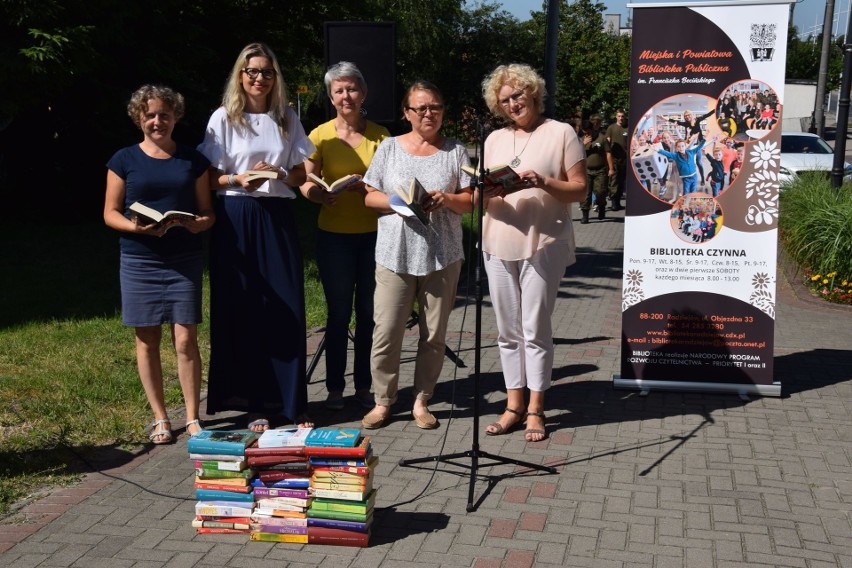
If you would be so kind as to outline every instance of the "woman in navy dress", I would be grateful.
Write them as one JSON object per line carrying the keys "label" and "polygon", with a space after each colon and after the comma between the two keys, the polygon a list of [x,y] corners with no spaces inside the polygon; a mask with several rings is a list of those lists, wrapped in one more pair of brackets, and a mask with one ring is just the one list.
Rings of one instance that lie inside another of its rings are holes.
{"label": "woman in navy dress", "polygon": [[[177,356],[178,374],[186,406],[186,429],[192,436],[203,430],[198,418],[201,377],[201,361],[197,339],[197,325],[201,320],[202,273],[203,269],[201,232],[210,228],[215,221],[209,191],[208,160],[193,148],[177,144],[172,138],[174,126],[184,113],[184,97],[166,87],[146,85],[134,92],[127,108],[130,118],[143,132],[143,142],[120,150],[108,162],[104,216],[105,224],[120,232],[120,275],[123,324],[135,328],[138,372],[154,416],[149,439],[157,445],[172,441],[171,425],[165,408],[160,348],[163,324],[169,324]],[[150,223],[130,214],[128,207],[136,201],[161,212],[176,210],[196,214],[177,225],[165,226]]]}
{"label": "woman in navy dress", "polygon": [[[210,249],[211,307],[211,353],[207,405],[208,414],[226,410],[244,411],[250,414],[249,428],[260,433],[268,428],[272,416],[310,426],[307,416],[306,333],[302,255],[292,205],[295,194],[291,187],[306,182],[305,161],[315,149],[289,104],[279,65],[272,51],[265,44],[253,43],[241,50],[227,81],[221,107],[210,117],[204,141],[198,148],[211,162],[211,187],[218,195],[216,210],[218,221],[212,235]],[[273,177],[253,179],[247,170],[263,170]]]}

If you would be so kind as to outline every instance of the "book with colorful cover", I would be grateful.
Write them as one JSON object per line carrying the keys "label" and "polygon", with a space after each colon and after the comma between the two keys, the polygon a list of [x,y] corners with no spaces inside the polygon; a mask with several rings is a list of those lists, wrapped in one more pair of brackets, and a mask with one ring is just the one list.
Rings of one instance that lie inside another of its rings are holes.
{"label": "book with colorful cover", "polygon": [[308,542],[308,535],[304,534],[284,534],[250,531],[249,533],[251,541],[272,542],[294,543],[307,544]]}
{"label": "book with colorful cover", "polygon": [[374,508],[377,492],[374,488],[367,496],[364,500],[357,502],[346,500],[319,498],[314,499],[311,506],[311,510],[321,510],[347,512],[365,514]]}
{"label": "book with colorful cover", "polygon": [[196,475],[195,480],[196,483],[209,484],[213,484],[240,487],[247,487],[250,483],[250,478],[242,477],[237,477],[229,478],[231,477],[213,478],[202,478]]}
{"label": "book with colorful cover", "polygon": [[[247,485],[240,486],[203,482],[196,481],[194,485],[195,489],[223,491],[242,493],[248,493],[254,489]],[[241,480],[246,482],[249,480]]]}
{"label": "book with colorful cover", "polygon": [[246,458],[254,457],[283,456],[300,456],[304,459],[306,458],[304,450],[304,446],[265,448],[259,448],[256,444],[246,448],[245,453]]}
{"label": "book with colorful cover", "polygon": [[228,516],[208,515],[196,515],[195,520],[200,521],[213,521],[233,523],[244,524],[249,524],[251,521],[251,517],[247,516],[239,517]]}
{"label": "book with colorful cover", "polygon": [[197,470],[224,472],[232,473],[237,472],[241,472],[247,469],[248,465],[244,460],[236,461],[198,460],[195,460],[195,466]]}
{"label": "book with colorful cover", "polygon": [[311,428],[290,428],[288,429],[269,429],[263,432],[258,439],[256,446],[261,449],[287,447],[300,447],[305,446],[306,440],[310,435],[313,429]]}
{"label": "book with colorful cover", "polygon": [[252,487],[258,487],[282,488],[295,489],[302,489],[310,487],[310,478],[302,475],[293,475],[282,472],[281,473],[287,476],[280,479],[270,479],[264,480],[259,478],[252,480]]}
{"label": "book with colorful cover", "polygon": [[304,446],[309,447],[336,447],[351,448],[357,446],[361,438],[361,431],[356,429],[315,428],[309,434],[305,440]]}
{"label": "book with colorful cover", "polygon": [[240,479],[251,480],[255,475],[255,471],[251,469],[244,469],[240,471],[234,471],[200,468],[196,467],[196,477],[204,480],[221,479]]}
{"label": "book with colorful cover", "polygon": [[195,489],[195,498],[199,501],[228,501],[251,502],[255,500],[250,487],[248,492],[239,492],[227,490],[205,489]]}
{"label": "book with colorful cover", "polygon": [[271,498],[282,497],[306,499],[312,496],[312,492],[308,489],[295,489],[277,488],[255,487],[254,490],[255,499]]}
{"label": "book with colorful cover", "polygon": [[248,523],[231,522],[221,521],[197,520],[198,519],[192,521],[192,526],[198,528],[219,528],[248,531],[250,527]]}
{"label": "book with colorful cover", "polygon": [[201,527],[196,529],[198,534],[246,534],[250,531],[246,529],[215,528]]}
{"label": "book with colorful cover", "polygon": [[312,481],[323,481],[330,482],[335,481],[341,483],[345,483],[359,485],[365,484],[368,480],[372,480],[374,476],[371,472],[364,474],[360,474],[320,470],[318,469],[313,471],[312,478],[311,476]]}
{"label": "book with colorful cover", "polygon": [[314,493],[317,498],[337,499],[342,500],[361,501],[365,500],[370,490],[355,490],[351,491],[347,490],[319,488],[314,487]]}
{"label": "book with colorful cover", "polygon": [[341,481],[328,479],[324,480],[311,479],[311,487],[316,494],[316,490],[338,490],[352,492],[363,492],[365,495],[373,489],[372,478],[363,478],[362,482],[350,480],[345,480]]}
{"label": "book with colorful cover", "polygon": [[308,526],[294,526],[260,523],[251,523],[251,531],[280,534],[299,534],[306,535],[308,530]]}
{"label": "book with colorful cover", "polygon": [[304,455],[300,456],[290,455],[279,455],[255,456],[247,456],[247,461],[250,466],[257,469],[272,469],[273,465],[277,469],[306,469],[309,467],[307,459]]}
{"label": "book with colorful cover", "polygon": [[[258,471],[256,479],[266,484],[270,483],[275,483],[279,481],[288,481],[295,482],[287,485],[272,485],[278,487],[301,488],[309,486],[310,474],[307,470],[301,470],[291,472],[287,471],[269,470],[267,471]],[[300,485],[296,482],[304,482],[304,485]]]}
{"label": "book with colorful cover", "polygon": [[232,462],[236,463],[245,462],[245,454],[222,454],[199,452],[194,452],[190,451],[189,456],[191,460],[206,462],[212,462],[216,461],[223,462]]}
{"label": "book with colorful cover", "polygon": [[271,515],[259,514],[256,510],[250,518],[250,523],[255,523],[267,525],[282,526],[307,527],[307,516],[303,513],[293,513],[294,517],[269,516]]}
{"label": "book with colorful cover", "polygon": [[368,520],[365,522],[349,521],[338,519],[329,519],[314,517],[307,519],[308,525],[310,527],[314,526],[332,528],[336,528],[344,530],[350,530],[358,532],[367,532],[372,524],[372,516],[368,516]]}
{"label": "book with colorful cover", "polygon": [[358,444],[353,447],[321,446],[305,446],[306,455],[310,458],[315,457],[331,457],[339,459],[369,459],[372,455],[371,439],[370,436],[363,436]]}
{"label": "book with colorful cover", "polygon": [[330,511],[309,509],[306,513],[308,518],[315,518],[334,519],[358,522],[367,522],[371,517],[372,511],[365,514],[337,511]]}
{"label": "book with colorful cover", "polygon": [[310,506],[311,498],[276,497],[270,498],[256,499],[256,506],[263,508],[282,508],[286,505],[288,509],[286,510],[298,510],[296,509],[289,509],[289,507],[295,507],[299,510],[305,510]]}
{"label": "book with colorful cover", "polygon": [[254,508],[254,502],[244,502],[224,500],[216,500],[212,501],[201,501],[195,504],[195,513],[199,516],[213,516],[228,517],[226,516],[241,517],[250,516]]}
{"label": "book with colorful cover", "polygon": [[371,532],[359,532],[323,527],[308,527],[308,544],[316,544],[360,547],[367,548]]}
{"label": "book with colorful cover", "polygon": [[362,458],[346,458],[324,457],[313,457],[309,458],[309,466],[314,469],[319,468],[342,467],[356,467],[360,468],[369,466],[370,461],[378,456],[372,456],[372,452],[369,458],[364,459]]}
{"label": "book with colorful cover", "polygon": [[284,509],[256,507],[255,510],[255,514],[259,516],[277,517],[284,518],[295,518],[302,519],[306,518],[306,511],[303,510],[295,511]]}
{"label": "book with colorful cover", "polygon": [[257,439],[258,433],[248,431],[204,430],[191,437],[187,443],[188,451],[194,454],[212,454],[235,455],[244,456],[246,447],[252,444]]}
{"label": "book with colorful cover", "polygon": [[[378,456],[373,456],[363,465],[356,465],[340,464],[328,465],[312,464],[313,473],[325,472],[340,473],[345,473],[357,475],[371,475],[373,472],[379,460]],[[317,458],[318,462],[321,458]]]}

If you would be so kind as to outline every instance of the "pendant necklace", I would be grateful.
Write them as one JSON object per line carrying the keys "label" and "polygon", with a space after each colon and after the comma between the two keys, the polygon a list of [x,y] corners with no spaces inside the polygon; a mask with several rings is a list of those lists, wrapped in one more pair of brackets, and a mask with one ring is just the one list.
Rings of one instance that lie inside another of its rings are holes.
{"label": "pendant necklace", "polygon": [[[530,134],[528,138],[521,151],[515,155],[514,159],[510,162],[511,168],[516,168],[520,165],[521,161],[520,156],[522,155],[530,141],[535,131],[534,129]],[[516,138],[513,133],[513,154],[515,151],[515,142]]]}

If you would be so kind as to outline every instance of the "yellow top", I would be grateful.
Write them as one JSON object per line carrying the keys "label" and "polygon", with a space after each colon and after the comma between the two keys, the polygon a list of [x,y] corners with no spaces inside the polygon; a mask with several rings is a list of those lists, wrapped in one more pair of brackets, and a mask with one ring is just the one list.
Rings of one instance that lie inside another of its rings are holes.
{"label": "yellow top", "polygon": [[[309,136],[317,149],[309,158],[322,160],[322,179],[329,184],[346,175],[365,173],[380,143],[390,135],[387,129],[372,122],[368,121],[360,144],[353,148],[338,138],[333,119],[315,128]],[[336,203],[332,206],[322,205],[318,220],[318,228],[328,232],[352,234],[377,232],[377,213],[365,206],[363,196],[356,192],[344,190],[337,196]]]}

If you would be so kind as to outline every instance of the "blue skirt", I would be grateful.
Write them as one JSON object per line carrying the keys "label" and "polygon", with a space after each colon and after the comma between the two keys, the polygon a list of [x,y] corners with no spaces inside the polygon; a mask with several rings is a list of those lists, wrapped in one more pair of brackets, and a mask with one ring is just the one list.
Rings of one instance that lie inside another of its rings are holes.
{"label": "blue skirt", "polygon": [[200,249],[198,252],[186,253],[169,257],[148,257],[122,253],[120,257],[120,280],[122,307],[122,320],[125,325],[135,327],[159,326],[165,323],[188,324],[199,324],[202,319],[201,306],[203,261]]}
{"label": "blue skirt", "polygon": [[216,207],[217,220],[212,231],[210,247],[211,312],[211,355],[209,371],[207,413],[230,410],[257,413],[267,416],[281,415],[294,420],[307,410],[306,357],[306,335],[303,261],[290,198],[225,196],[219,198]]}

